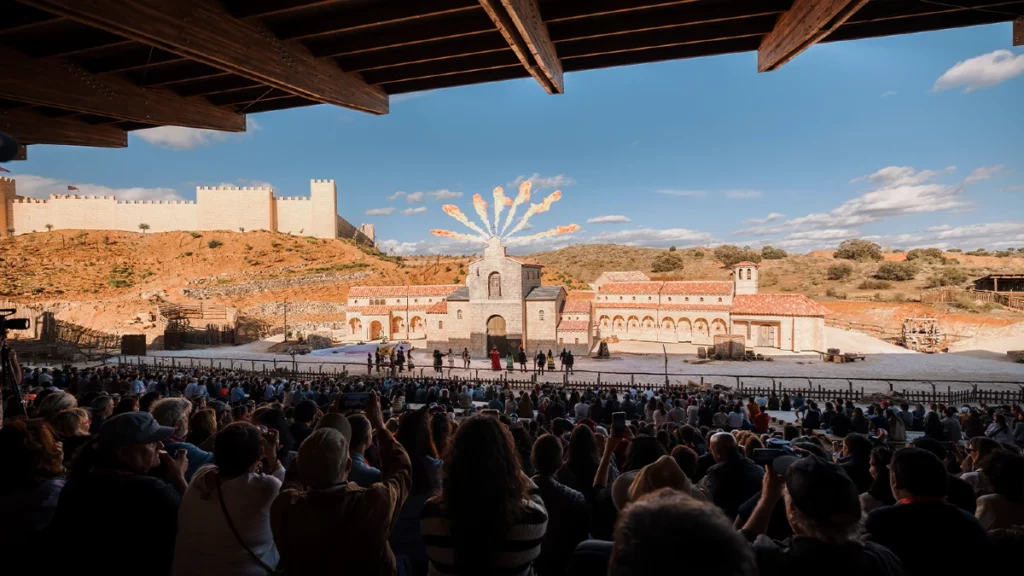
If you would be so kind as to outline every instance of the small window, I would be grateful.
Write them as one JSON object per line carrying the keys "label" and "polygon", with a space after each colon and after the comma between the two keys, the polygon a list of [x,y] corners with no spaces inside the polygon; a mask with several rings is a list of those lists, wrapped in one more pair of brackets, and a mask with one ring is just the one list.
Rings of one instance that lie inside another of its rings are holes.
{"label": "small window", "polygon": [[652,297],[650,295],[648,298],[648,301],[652,301]]}
{"label": "small window", "polygon": [[724,301],[723,300],[720,296],[718,299],[719,304],[720,303]]}
{"label": "small window", "polygon": [[622,302],[623,298],[621,295],[619,298],[620,302],[621,300]]}
{"label": "small window", "polygon": [[700,297],[699,301],[702,302],[704,302],[704,298],[702,297]]}
{"label": "small window", "polygon": [[632,298],[632,301],[636,301],[636,297],[634,295]]}
{"label": "small window", "polygon": [[559,338],[559,344],[564,344],[564,338]]}
{"label": "small window", "polygon": [[457,310],[457,319],[462,320],[463,318],[463,313],[461,309],[459,310]]}
{"label": "small window", "polygon": [[432,303],[433,299],[432,301],[432,298],[429,298],[428,301],[428,303]]}
{"label": "small window", "polygon": [[414,299],[414,303],[418,303],[418,299]]}
{"label": "small window", "polygon": [[579,338],[575,338],[574,341],[574,343],[578,345],[579,343]]}
{"label": "small window", "polygon": [[438,330],[443,329],[443,321],[438,321]]}
{"label": "small window", "polygon": [[751,280],[751,269],[748,268],[746,272],[746,278],[747,280]]}
{"label": "small window", "polygon": [[538,316],[539,314],[539,320],[542,321],[544,320],[544,310],[539,310]]}
{"label": "small window", "polygon": [[672,298],[670,297],[668,297],[668,302],[671,302],[672,300]]}
{"label": "small window", "polygon": [[686,302],[688,302],[689,301],[689,297],[685,297],[684,300]]}
{"label": "small window", "polygon": [[737,269],[736,274],[737,272],[737,279],[742,280],[742,269]]}

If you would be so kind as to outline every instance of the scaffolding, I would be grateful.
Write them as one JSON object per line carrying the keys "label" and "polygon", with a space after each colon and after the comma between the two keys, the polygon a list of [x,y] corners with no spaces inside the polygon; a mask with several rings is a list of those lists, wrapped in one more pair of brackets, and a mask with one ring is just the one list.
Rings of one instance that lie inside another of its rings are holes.
{"label": "scaffolding", "polygon": [[935,318],[907,318],[903,320],[902,329],[901,344],[908,349],[928,353],[934,353],[942,351],[945,343],[945,338],[940,328],[939,321]]}

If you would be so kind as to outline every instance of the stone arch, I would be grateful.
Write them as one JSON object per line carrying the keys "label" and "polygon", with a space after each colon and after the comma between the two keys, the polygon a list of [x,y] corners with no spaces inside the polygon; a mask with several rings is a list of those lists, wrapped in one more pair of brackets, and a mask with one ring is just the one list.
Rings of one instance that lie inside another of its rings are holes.
{"label": "stone arch", "polygon": [[675,332],[675,325],[674,321],[670,318],[663,318],[661,326],[662,330],[669,332]]}
{"label": "stone arch", "polygon": [[360,318],[352,318],[349,322],[350,334],[354,336],[362,336],[362,324]]}
{"label": "stone arch", "polygon": [[728,329],[726,324],[724,320],[717,318],[711,321],[711,335],[724,335],[728,333]]}
{"label": "stone arch", "polygon": [[457,309],[457,318],[458,320],[462,320],[463,318],[463,312],[460,308],[458,311]]}
{"label": "stone arch", "polygon": [[611,323],[610,317],[606,315],[602,315],[599,319],[599,324],[602,329],[606,329],[610,327]]}
{"label": "stone arch", "polygon": [[492,272],[488,277],[488,298],[495,299],[501,299],[501,276],[499,272]]}
{"label": "stone arch", "polygon": [[613,320],[613,326],[615,331],[625,331],[625,321],[621,315],[616,315]]}
{"label": "stone arch", "polygon": [[640,326],[640,322],[637,316],[632,315],[627,318],[627,331],[631,331],[638,330]]}
{"label": "stone arch", "polygon": [[396,316],[391,319],[391,328],[392,338],[400,336],[405,329],[405,322],[403,317]]}
{"label": "stone arch", "polygon": [[371,322],[369,329],[369,340],[376,340],[380,339],[383,335],[383,327],[380,322],[375,320]]}
{"label": "stone arch", "polygon": [[650,316],[644,316],[641,322],[643,329],[647,330],[656,328],[655,320]]}
{"label": "stone arch", "polygon": [[686,318],[679,318],[676,323],[678,340],[680,342],[687,342],[692,340],[692,324],[690,320]]}
{"label": "stone arch", "polygon": [[497,348],[500,354],[504,355],[509,352],[508,345],[505,319],[499,315],[494,315],[488,318],[486,325],[486,337],[487,339],[486,346],[489,353],[492,348]]}
{"label": "stone arch", "polygon": [[413,316],[410,321],[410,328],[412,333],[419,333],[423,332],[424,328],[424,322],[422,318],[418,316]]}
{"label": "stone arch", "polygon": [[694,321],[693,328],[693,338],[695,342],[706,343],[710,336],[710,329],[709,324],[706,319],[699,318]]}

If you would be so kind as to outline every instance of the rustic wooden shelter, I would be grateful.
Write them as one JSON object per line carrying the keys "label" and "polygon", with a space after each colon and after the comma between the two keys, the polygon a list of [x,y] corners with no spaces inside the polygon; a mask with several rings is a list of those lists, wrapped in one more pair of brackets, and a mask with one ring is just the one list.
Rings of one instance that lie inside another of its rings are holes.
{"label": "rustic wooden shelter", "polygon": [[979,291],[1004,292],[1009,292],[1024,293],[1024,273],[995,273],[972,281],[974,290]]}
{"label": "rustic wooden shelter", "polygon": [[387,114],[390,95],[532,76],[549,94],[563,93],[563,72],[757,50],[757,71],[774,71],[813,44],[1010,21],[1015,21],[1012,42],[1024,45],[1024,0],[105,0],[0,0],[0,130],[13,135],[22,143],[125,147],[128,131],[158,126],[179,126],[236,132],[245,130],[245,114],[327,103],[376,114]]}

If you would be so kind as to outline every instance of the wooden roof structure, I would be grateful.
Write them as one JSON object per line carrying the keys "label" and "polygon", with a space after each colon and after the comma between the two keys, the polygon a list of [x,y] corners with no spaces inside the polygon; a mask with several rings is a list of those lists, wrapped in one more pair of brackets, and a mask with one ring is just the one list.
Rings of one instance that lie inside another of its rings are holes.
{"label": "wooden roof structure", "polygon": [[227,131],[244,131],[246,114],[326,103],[376,114],[387,114],[390,95],[532,76],[549,94],[564,92],[563,73],[622,65],[752,51],[758,51],[758,71],[774,71],[813,44],[993,23],[1014,20],[1014,42],[1024,43],[1024,0],[101,0],[0,0],[0,129],[25,143],[126,147],[128,131],[158,126],[180,126]]}

